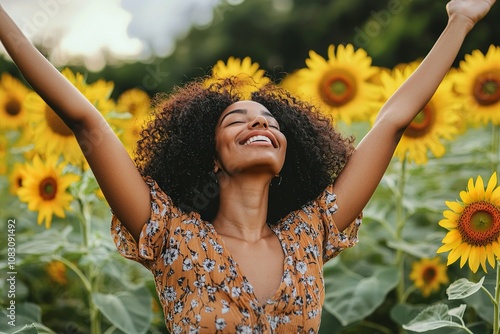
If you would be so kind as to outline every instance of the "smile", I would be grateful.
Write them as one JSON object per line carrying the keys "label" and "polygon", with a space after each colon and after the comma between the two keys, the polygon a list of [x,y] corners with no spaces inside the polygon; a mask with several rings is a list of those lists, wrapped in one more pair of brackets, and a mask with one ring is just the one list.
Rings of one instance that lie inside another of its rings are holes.
{"label": "smile", "polygon": [[267,137],[262,135],[257,135],[252,137],[251,137],[242,145],[249,145],[255,142],[262,142],[267,143],[272,146],[273,146],[273,144],[270,138]]}

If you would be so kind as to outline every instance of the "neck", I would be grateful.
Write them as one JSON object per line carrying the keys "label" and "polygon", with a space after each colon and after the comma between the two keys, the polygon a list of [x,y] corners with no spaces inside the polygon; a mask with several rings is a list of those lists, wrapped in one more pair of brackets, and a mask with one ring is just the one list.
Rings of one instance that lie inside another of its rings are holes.
{"label": "neck", "polygon": [[214,227],[219,234],[234,238],[252,242],[257,241],[273,233],[267,225],[268,197],[269,193],[269,177],[242,176],[242,175],[237,177],[223,178],[219,179],[220,188],[219,199],[219,210],[213,222]]}

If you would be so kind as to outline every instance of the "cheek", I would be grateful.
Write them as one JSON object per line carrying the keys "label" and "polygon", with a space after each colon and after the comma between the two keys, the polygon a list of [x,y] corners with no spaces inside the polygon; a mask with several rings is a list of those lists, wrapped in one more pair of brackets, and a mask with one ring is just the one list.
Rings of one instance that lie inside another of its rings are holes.
{"label": "cheek", "polygon": [[229,154],[228,152],[230,149],[230,145],[232,145],[233,144],[228,135],[224,133],[220,133],[215,136],[215,150],[218,158],[220,159],[225,155]]}
{"label": "cheek", "polygon": [[285,136],[283,134],[280,140],[282,150],[282,154],[285,155],[287,150],[287,141]]}

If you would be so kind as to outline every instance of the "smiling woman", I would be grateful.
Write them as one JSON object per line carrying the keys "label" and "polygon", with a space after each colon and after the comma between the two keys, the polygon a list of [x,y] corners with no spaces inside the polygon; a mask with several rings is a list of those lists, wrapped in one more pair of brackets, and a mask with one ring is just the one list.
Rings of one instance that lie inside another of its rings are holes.
{"label": "smiling woman", "polygon": [[[272,83],[254,85],[254,66],[249,66],[251,74],[220,78],[207,85],[205,81],[197,80],[177,88],[170,94],[156,97],[155,111],[137,143],[137,158],[133,161],[97,108],[30,44],[4,10],[0,6],[0,39],[29,83],[74,134],[113,212],[111,234],[120,254],[144,265],[153,275],[169,333],[317,333],[325,294],[323,275],[323,264],[358,242],[357,236],[363,209],[376,189],[404,132],[433,95],[452,64],[467,33],[488,12],[494,0],[451,0],[447,6],[449,22],[430,53],[382,107],[372,128],[355,149],[352,139],[343,137],[333,126],[332,120],[322,115],[320,108],[300,100]],[[44,184],[45,196],[53,196],[56,190]]]}
{"label": "smiling woman", "polygon": [[[280,174],[282,181],[279,187],[270,189],[268,216],[265,220],[272,224],[292,210],[298,209],[302,205],[316,197],[339,173],[352,151],[352,138],[344,138],[333,128],[331,120],[313,111],[313,107],[296,100],[283,90],[274,86],[266,86],[253,94],[253,102],[240,102],[242,94],[247,94],[247,88],[240,90],[228,90],[233,86],[238,86],[237,78],[216,81],[209,89],[205,88],[205,82],[200,80],[179,89],[168,98],[158,97],[156,112],[153,120],[147,127],[138,143],[136,163],[143,174],[152,176],[169,195],[177,205],[186,209],[198,211],[205,220],[212,221],[219,207],[218,189],[204,195],[204,189],[215,183],[211,172],[220,171],[217,176],[226,180],[225,170],[233,161],[237,164],[240,159],[233,158],[232,154],[238,154],[244,160],[250,153],[255,158],[265,152],[227,152],[226,147],[221,146],[227,141],[215,142],[228,124],[230,130],[248,127],[248,123],[255,120],[255,107],[260,105],[256,112],[266,114],[265,134],[275,140],[284,136],[289,144],[286,150],[286,158],[281,171],[279,167],[274,165],[274,170],[267,170],[267,185],[276,174]],[[224,161],[217,161],[223,166],[216,166],[216,160],[222,158],[224,153]],[[279,153],[285,155],[285,150],[281,146]],[[179,160],[180,156],[193,157]],[[242,111],[243,107],[248,110],[245,115]],[[280,94],[283,99],[276,99]],[[177,160],[175,164],[168,162]],[[236,174],[242,170],[231,172]]]}

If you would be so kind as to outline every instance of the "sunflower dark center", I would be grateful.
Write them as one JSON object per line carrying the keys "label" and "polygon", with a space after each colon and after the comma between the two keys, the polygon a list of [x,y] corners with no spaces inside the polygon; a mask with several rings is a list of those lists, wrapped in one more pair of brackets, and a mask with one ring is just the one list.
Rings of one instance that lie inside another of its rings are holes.
{"label": "sunflower dark center", "polygon": [[69,127],[65,124],[59,116],[48,106],[46,106],[45,113],[45,117],[48,125],[53,132],[61,136],[72,136],[73,134]]}
{"label": "sunflower dark center", "polygon": [[128,106],[128,110],[131,114],[135,115],[136,111],[137,113],[138,107],[137,103],[133,102],[131,102]]}
{"label": "sunflower dark center", "polygon": [[339,107],[349,102],[355,97],[357,89],[356,85],[356,81],[351,74],[340,70],[333,70],[325,74],[320,83],[320,95],[325,102],[335,107]]}
{"label": "sunflower dark center", "polygon": [[23,178],[20,176],[18,177],[17,177],[15,181],[17,186],[20,187],[22,187]]}
{"label": "sunflower dark center", "polygon": [[477,76],[474,87],[474,96],[477,102],[481,105],[487,106],[492,105],[500,101],[500,72],[490,72]]}
{"label": "sunflower dark center", "polygon": [[430,266],[425,268],[422,274],[422,277],[425,283],[428,284],[433,283],[437,275],[437,272],[435,267],[432,267]]}
{"label": "sunflower dark center", "polygon": [[11,116],[15,116],[19,114],[21,111],[21,104],[19,100],[14,98],[10,98],[4,105],[6,113]]}
{"label": "sunflower dark center", "polygon": [[409,137],[416,138],[422,137],[426,135],[432,128],[434,122],[434,118],[433,109],[429,102],[416,116],[407,128],[404,133],[404,135]]}
{"label": "sunflower dark center", "polygon": [[39,191],[40,195],[43,200],[48,201],[54,199],[56,196],[57,190],[57,186],[58,188],[57,182],[54,178],[50,177],[47,177],[40,182],[39,187]]}
{"label": "sunflower dark center", "polygon": [[457,227],[464,241],[470,245],[479,246],[484,246],[490,244],[498,239],[500,235],[500,208],[489,202],[485,201],[479,201],[470,204],[464,208],[458,222]]}

